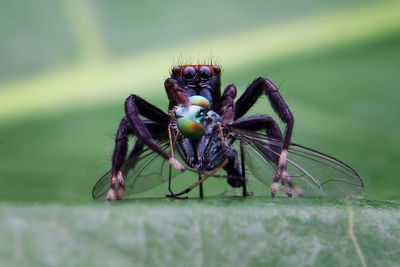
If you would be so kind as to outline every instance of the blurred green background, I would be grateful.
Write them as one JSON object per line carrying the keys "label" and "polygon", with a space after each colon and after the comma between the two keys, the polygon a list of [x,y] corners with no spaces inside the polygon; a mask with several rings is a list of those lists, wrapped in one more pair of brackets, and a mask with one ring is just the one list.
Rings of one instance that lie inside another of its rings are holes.
{"label": "blurred green background", "polygon": [[[90,200],[92,187],[100,176],[109,169],[115,131],[123,112],[123,101],[129,94],[134,93],[165,110],[168,103],[162,84],[172,66],[178,62],[207,62],[212,59],[223,67],[222,85],[236,84],[240,93],[258,76],[268,77],[277,85],[295,115],[295,127],[293,141],[337,157],[357,170],[365,182],[365,196],[374,199],[400,199],[400,142],[399,109],[400,89],[400,1],[264,1],[134,1],[73,1],[63,0],[17,1],[5,0],[0,3],[0,202],[49,202]],[[274,114],[265,98],[260,100],[252,112]]]}

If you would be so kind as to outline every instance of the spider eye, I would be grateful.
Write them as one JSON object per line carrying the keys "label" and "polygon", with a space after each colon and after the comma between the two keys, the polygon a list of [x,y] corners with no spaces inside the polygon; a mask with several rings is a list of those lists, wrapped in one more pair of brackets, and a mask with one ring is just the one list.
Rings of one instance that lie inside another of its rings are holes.
{"label": "spider eye", "polygon": [[210,67],[206,66],[202,66],[199,70],[199,73],[200,75],[203,79],[207,79],[211,78],[212,74],[212,69],[211,71]]}
{"label": "spider eye", "polygon": [[179,75],[180,73],[181,67],[179,66],[175,66],[172,70],[172,75],[175,76]]}
{"label": "spider eye", "polygon": [[220,67],[215,65],[211,67],[213,68],[213,70],[216,75],[219,75],[221,71]]}
{"label": "spider eye", "polygon": [[196,69],[192,66],[188,66],[183,70],[182,74],[185,79],[189,80],[193,79],[196,75]]}

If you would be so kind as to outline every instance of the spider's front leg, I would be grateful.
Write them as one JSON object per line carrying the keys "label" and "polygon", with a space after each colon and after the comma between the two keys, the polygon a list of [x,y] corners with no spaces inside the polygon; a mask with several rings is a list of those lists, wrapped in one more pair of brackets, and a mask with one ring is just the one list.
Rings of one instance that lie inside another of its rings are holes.
{"label": "spider's front leg", "polygon": [[294,196],[291,188],[293,188],[293,184],[288,174],[287,170],[288,148],[290,144],[291,137],[294,123],[294,119],[292,114],[276,87],[270,80],[260,77],[253,82],[235,104],[235,113],[234,120],[236,120],[243,116],[256,102],[263,92],[265,93],[272,107],[281,120],[286,124],[285,131],[283,138],[283,145],[274,177],[274,182],[271,187],[271,195],[274,197],[278,189],[278,183],[280,180],[286,194],[290,197]]}
{"label": "spider's front leg", "polygon": [[145,125],[144,121],[139,117],[139,114],[144,116],[154,121],[164,124],[169,122],[169,118],[167,114],[166,114],[156,107],[147,102],[141,98],[135,95],[131,95],[125,102],[125,112],[132,125],[134,133],[141,141],[151,149],[169,161],[170,164],[175,168],[181,171],[185,170],[184,166],[177,160],[175,158],[165,151],[157,144],[153,141],[150,133]]}
{"label": "spider's front leg", "polygon": [[[126,114],[121,121],[116,135],[114,152],[112,158],[112,169],[110,187],[109,191],[107,195],[107,200],[111,201],[115,199],[121,199],[124,189],[124,180],[121,169],[126,157],[128,146],[128,135],[135,135],[138,139],[138,140],[131,154],[136,154],[141,152],[144,144],[145,145],[169,161],[171,165],[181,171],[185,169],[183,165],[168,153],[161,148],[158,144],[154,142],[152,137],[166,132],[169,120],[169,116],[159,109],[136,95],[130,95],[125,102],[125,112]],[[151,121],[143,120],[138,116],[141,115],[151,120]],[[115,192],[117,185],[119,185],[118,191]]]}

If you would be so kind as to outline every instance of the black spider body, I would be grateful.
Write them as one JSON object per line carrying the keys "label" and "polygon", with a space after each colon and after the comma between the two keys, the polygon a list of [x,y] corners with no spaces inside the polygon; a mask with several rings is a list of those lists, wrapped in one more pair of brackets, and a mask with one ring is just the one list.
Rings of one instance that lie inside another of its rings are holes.
{"label": "black spider body", "polygon": [[[172,69],[171,74],[171,78],[175,80],[180,88],[184,90],[187,97],[198,95],[202,96],[209,100],[212,108],[215,111],[218,107],[218,102],[220,98],[221,94],[221,89],[220,75],[221,71],[218,66],[198,65],[200,66],[188,65],[186,66],[177,66]],[[169,108],[172,108],[171,104],[176,104],[171,101]]]}
{"label": "black spider body", "polygon": [[[269,178],[273,181],[270,192],[274,197],[280,184],[288,196],[303,195],[302,191],[295,186],[293,180],[300,181],[310,187],[320,191],[321,195],[330,195],[326,189],[333,184],[345,196],[355,194],[351,188],[363,188],[362,181],[355,171],[343,163],[331,157],[307,148],[290,143],[294,121],[292,114],[275,85],[267,79],[261,77],[253,81],[240,98],[235,102],[237,91],[234,85],[228,85],[221,94],[220,67],[213,65],[180,65],[172,69],[170,78],[166,79],[164,86],[169,99],[169,110],[168,114],[135,95],[129,96],[125,102],[125,114],[120,123],[116,136],[111,170],[100,179],[92,191],[95,199],[107,196],[108,200],[120,199],[127,186],[130,192],[141,190],[139,185],[147,179],[156,181],[154,184],[164,181],[161,172],[157,173],[145,174],[143,170],[151,167],[151,162],[156,157],[166,160],[172,166],[181,171],[187,169],[175,157],[173,150],[177,149],[182,159],[191,170],[199,174],[199,182],[178,194],[174,194],[171,189],[171,168],[169,172],[169,187],[172,197],[177,197],[192,190],[195,186],[200,185],[200,196],[203,196],[202,182],[222,168],[225,170],[228,183],[233,187],[243,187],[243,195],[247,195],[246,184],[246,166],[250,169],[255,177],[264,183],[269,183]],[[253,116],[242,118],[264,92],[277,115],[286,125],[283,135],[278,125],[271,117],[264,115]],[[317,166],[312,169],[322,168],[328,173],[322,178],[318,177],[298,163],[287,158],[289,154],[291,158],[298,156]],[[135,135],[137,140],[131,153],[127,158],[128,140],[129,135]],[[273,169],[272,177],[268,178],[267,168]],[[193,103],[193,99],[203,99],[200,104]],[[164,150],[169,146],[170,152]],[[296,173],[295,177],[288,173]]]}

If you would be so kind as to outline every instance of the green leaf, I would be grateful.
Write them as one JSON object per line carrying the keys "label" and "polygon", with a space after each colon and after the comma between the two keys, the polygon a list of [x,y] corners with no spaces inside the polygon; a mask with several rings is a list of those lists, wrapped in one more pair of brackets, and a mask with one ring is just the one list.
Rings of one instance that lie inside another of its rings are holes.
{"label": "green leaf", "polygon": [[317,199],[276,199],[248,197],[181,201],[165,199],[131,200],[109,204],[91,202],[73,205],[8,205],[4,204],[0,206],[0,235],[2,239],[0,246],[0,266],[48,265],[137,266],[308,266],[312,265],[353,266],[394,266],[399,264],[400,246],[400,201],[377,201],[362,199],[341,202]]}

